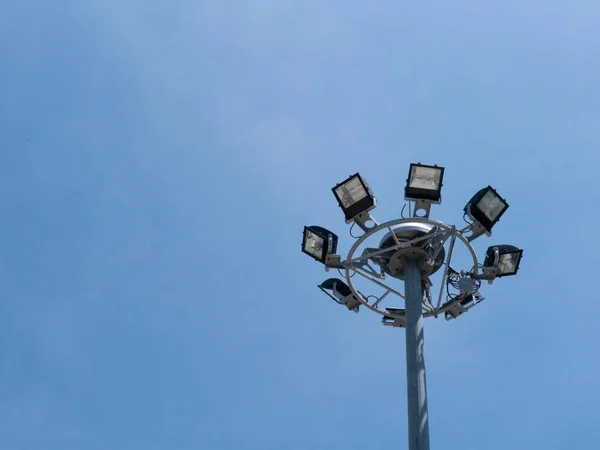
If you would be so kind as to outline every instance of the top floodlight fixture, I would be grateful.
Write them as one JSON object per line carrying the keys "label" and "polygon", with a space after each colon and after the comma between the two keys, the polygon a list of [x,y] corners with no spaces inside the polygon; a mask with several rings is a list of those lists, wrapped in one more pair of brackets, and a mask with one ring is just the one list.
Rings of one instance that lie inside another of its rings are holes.
{"label": "top floodlight fixture", "polygon": [[411,163],[405,191],[405,200],[411,200],[415,201],[422,200],[438,204],[441,202],[441,191],[444,171],[444,167],[433,166]]}
{"label": "top floodlight fixture", "polygon": [[316,260],[324,264],[325,264],[328,255],[333,254],[337,251],[338,236],[323,227],[316,226],[304,227],[302,247],[302,251]]}
{"label": "top floodlight fixture", "polygon": [[368,185],[360,175],[357,173],[346,180],[336,185],[332,190],[337,200],[345,215],[346,223],[351,222],[354,218],[362,213],[365,213],[375,208],[376,204],[376,200]]}
{"label": "top floodlight fixture", "polygon": [[467,204],[464,209],[464,212],[468,214],[472,219],[480,223],[483,227],[489,233],[493,227],[508,208],[509,206],[507,202],[499,196],[496,190],[489,186],[488,187],[480,190]]}

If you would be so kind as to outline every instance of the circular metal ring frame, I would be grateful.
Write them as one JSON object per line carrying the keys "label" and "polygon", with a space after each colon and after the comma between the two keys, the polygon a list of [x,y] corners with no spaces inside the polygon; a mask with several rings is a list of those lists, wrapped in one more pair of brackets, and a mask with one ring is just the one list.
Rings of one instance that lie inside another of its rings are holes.
{"label": "circular metal ring frame", "polygon": [[[448,232],[462,242],[468,249],[473,259],[474,274],[478,275],[479,264],[476,253],[468,239],[455,227],[451,226],[439,221],[423,218],[415,217],[413,218],[392,220],[372,228],[357,240],[348,253],[345,263],[345,275],[347,283],[355,297],[367,308],[384,316],[394,316],[394,314],[382,309],[368,302],[357,290],[353,285],[351,272],[356,272],[349,263],[353,258],[355,253],[362,243],[382,230],[386,230],[391,231],[392,226],[411,223],[421,223],[435,226],[444,231]],[[429,317],[436,316],[441,313],[454,306],[457,301],[436,309],[434,305],[434,311],[424,310],[424,317]],[[404,299],[403,295],[383,283],[375,283]],[[370,282],[375,282],[371,278]]]}

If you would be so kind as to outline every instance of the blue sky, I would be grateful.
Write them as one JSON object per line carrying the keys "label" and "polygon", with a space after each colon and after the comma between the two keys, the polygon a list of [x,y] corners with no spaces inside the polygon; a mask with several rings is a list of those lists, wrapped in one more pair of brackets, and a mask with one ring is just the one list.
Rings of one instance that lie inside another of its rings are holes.
{"label": "blue sky", "polygon": [[455,321],[427,320],[425,333],[432,449],[592,448],[599,439],[600,395],[597,316],[600,312],[594,273],[600,153],[600,45],[598,4],[591,1],[420,2],[234,1],[1,1],[0,5],[0,205],[0,448],[8,450],[259,449],[406,449],[405,339],[401,330],[382,327],[375,313],[350,314],[315,288],[326,276],[321,267],[300,252],[302,226],[316,223],[338,232],[342,251],[353,242],[329,188],[358,171],[368,180],[380,203],[374,214],[381,221],[397,218],[403,203],[403,188],[410,161],[446,166],[443,202],[431,216],[449,223],[462,223],[461,209],[475,191],[491,183],[512,205],[491,236],[474,243],[481,256],[489,244],[511,243],[526,249],[519,275],[482,288],[487,300]]}

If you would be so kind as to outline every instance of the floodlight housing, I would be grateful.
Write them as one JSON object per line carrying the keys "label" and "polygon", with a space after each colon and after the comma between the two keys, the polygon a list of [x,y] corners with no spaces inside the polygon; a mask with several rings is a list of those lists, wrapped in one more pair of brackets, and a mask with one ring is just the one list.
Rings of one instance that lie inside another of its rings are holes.
{"label": "floodlight housing", "polygon": [[487,249],[484,263],[484,267],[491,267],[495,268],[495,276],[498,278],[505,276],[509,276],[516,275],[518,271],[521,258],[522,258],[523,250],[511,245],[498,245],[496,246],[492,246]]}
{"label": "floodlight housing", "polygon": [[366,181],[361,177],[358,172],[334,187],[332,191],[345,215],[346,222],[350,223],[356,216],[374,209],[376,205],[376,200]]}
{"label": "floodlight housing", "polygon": [[441,193],[444,171],[444,167],[434,166],[417,163],[411,163],[405,189],[405,200],[415,200],[413,201],[424,200],[433,203],[439,204],[441,201]]}
{"label": "floodlight housing", "polygon": [[332,232],[320,226],[305,226],[304,228],[302,246],[302,251],[316,260],[324,264],[325,264],[328,255],[333,254],[337,251],[338,236]]}
{"label": "floodlight housing", "polygon": [[[479,303],[485,299],[480,293],[476,291],[472,294],[462,294],[460,297],[460,301],[452,307],[445,311],[445,319],[450,320],[455,319],[469,310],[474,306]],[[455,298],[445,303],[444,306],[445,306],[457,299]]]}
{"label": "floodlight housing", "polygon": [[500,197],[496,190],[489,186],[478,191],[466,205],[464,211],[474,220],[480,223],[485,229],[489,233],[493,227],[508,208],[508,203]]}
{"label": "floodlight housing", "polygon": [[466,312],[467,312],[467,310],[459,305],[457,305],[450,309],[445,311],[445,319],[448,321],[454,319],[455,319]]}
{"label": "floodlight housing", "polygon": [[340,279],[336,278],[331,278],[324,281],[318,288],[339,304],[346,306],[350,311],[358,312],[361,302],[353,294],[349,286]]}
{"label": "floodlight housing", "polygon": [[385,310],[391,314],[389,315],[384,315],[382,319],[383,325],[387,326],[402,327],[406,327],[406,318],[404,309],[396,308],[386,308]]}

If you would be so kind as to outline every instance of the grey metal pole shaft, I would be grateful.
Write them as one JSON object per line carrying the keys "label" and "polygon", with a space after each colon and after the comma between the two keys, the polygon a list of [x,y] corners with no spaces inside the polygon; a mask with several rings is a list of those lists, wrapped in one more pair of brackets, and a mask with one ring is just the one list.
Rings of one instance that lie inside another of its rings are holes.
{"label": "grey metal pole shaft", "polygon": [[406,264],[404,274],[406,305],[406,348],[408,415],[408,424],[409,450],[430,450],[429,433],[424,350],[423,319],[422,305],[423,293],[421,281],[421,273],[416,261],[412,260]]}

